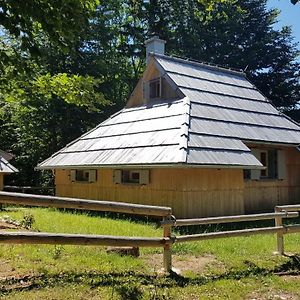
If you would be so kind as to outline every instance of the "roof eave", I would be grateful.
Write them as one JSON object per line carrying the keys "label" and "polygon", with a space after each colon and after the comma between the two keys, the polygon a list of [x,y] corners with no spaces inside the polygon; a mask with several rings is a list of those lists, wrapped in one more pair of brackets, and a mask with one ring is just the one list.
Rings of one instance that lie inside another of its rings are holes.
{"label": "roof eave", "polygon": [[38,166],[34,169],[40,170],[44,170],[65,169],[78,169],[113,168],[142,168],[140,169],[147,168],[207,168],[226,169],[230,168],[231,169],[257,169],[261,170],[266,168],[260,165],[243,165],[209,164],[198,164],[192,163],[194,164],[184,163],[164,163],[154,164],[148,163],[150,164],[124,164],[90,165],[72,165],[42,166]]}

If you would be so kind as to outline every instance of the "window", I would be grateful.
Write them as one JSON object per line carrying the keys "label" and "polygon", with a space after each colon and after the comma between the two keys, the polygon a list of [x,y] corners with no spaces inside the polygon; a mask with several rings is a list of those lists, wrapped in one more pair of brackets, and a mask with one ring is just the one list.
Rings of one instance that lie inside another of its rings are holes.
{"label": "window", "polygon": [[285,160],[285,154],[284,150],[270,149],[251,149],[251,151],[264,167],[264,169],[250,170],[244,170],[244,178],[247,179],[257,180],[262,179],[285,179],[285,167],[286,169]]}
{"label": "window", "polygon": [[70,175],[71,181],[74,182],[87,182],[91,183],[92,182],[96,182],[96,175],[97,171],[95,170],[91,170],[77,169],[75,170],[71,170]]}
{"label": "window", "polygon": [[156,78],[158,79],[151,80],[149,83],[149,99],[156,99],[161,98],[161,78]]}
{"label": "window", "polygon": [[114,170],[113,179],[114,183],[119,184],[137,184],[144,185],[149,183],[149,170]]}
{"label": "window", "polygon": [[260,161],[265,168],[264,170],[261,170],[261,177],[268,177],[269,173],[269,162],[268,151],[261,151],[260,154]]}

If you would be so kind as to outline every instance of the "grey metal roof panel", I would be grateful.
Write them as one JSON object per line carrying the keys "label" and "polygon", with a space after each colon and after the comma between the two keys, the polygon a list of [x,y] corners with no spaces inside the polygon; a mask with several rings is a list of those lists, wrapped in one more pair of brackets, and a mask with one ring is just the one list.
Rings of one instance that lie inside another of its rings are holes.
{"label": "grey metal roof panel", "polygon": [[173,85],[179,89],[186,98],[171,101],[159,102],[132,108],[126,108],[108,119],[40,164],[38,168],[81,167],[128,165],[191,164],[217,166],[254,167],[261,167],[261,164],[242,141],[271,142],[285,144],[300,144],[300,126],[281,114],[245,77],[242,73],[161,56],[155,56],[152,60]]}
{"label": "grey metal roof panel", "polygon": [[294,144],[300,144],[300,135],[299,131],[295,131],[286,129],[267,127],[243,124],[238,124],[221,121],[191,118],[190,127],[190,131],[193,132],[212,135],[232,137],[238,138],[242,140],[249,140],[267,142],[281,143]]}
{"label": "grey metal roof panel", "polygon": [[233,73],[229,72],[224,72],[224,69],[213,67],[208,66],[200,63],[193,63],[193,62],[175,58],[155,55],[155,57],[159,63],[165,70],[170,72],[174,72],[185,75],[208,80],[217,81],[229,84],[238,85],[244,87],[252,88],[253,86],[245,77],[243,73],[237,74],[237,72]]}
{"label": "grey metal roof panel", "polygon": [[215,106],[227,108],[242,109],[255,112],[269,113],[274,114],[279,114],[278,110],[269,102],[253,100],[245,99],[234,96],[223,95],[219,94],[198,91],[185,88],[181,88],[181,90],[190,100],[192,102],[200,103]]}
{"label": "grey metal roof panel", "polygon": [[182,138],[182,128],[187,118],[186,114],[188,106],[185,100],[172,103],[156,104],[150,110],[147,106],[131,109],[133,108],[124,109],[75,141],[71,143],[38,166],[39,168],[48,167],[70,166],[81,165],[98,165],[137,164],[168,163],[182,161],[183,159]]}
{"label": "grey metal roof panel", "polygon": [[265,101],[267,101],[265,97],[258,91],[254,89],[248,88],[242,88],[237,86],[233,86],[219,83],[202,80],[198,78],[188,77],[183,75],[168,73],[169,77],[180,87],[190,88],[202,91],[212,92],[217,93],[251,99]]}
{"label": "grey metal roof panel", "polygon": [[258,125],[272,127],[279,127],[281,128],[298,130],[300,134],[300,129],[298,125],[291,121],[283,115],[278,113],[276,115],[257,112],[241,111],[228,108],[223,108],[203,105],[196,103],[191,103],[191,117],[197,117],[204,118],[214,120],[219,120],[233,122],[241,123]]}
{"label": "grey metal roof panel", "polygon": [[134,122],[147,119],[161,118],[176,115],[182,114],[182,107],[184,103],[180,100],[174,100],[176,101],[161,103],[154,103],[147,105],[142,106],[133,108],[128,108],[124,109],[119,113],[115,114],[112,118],[107,119],[106,121],[102,123],[102,126],[107,126],[112,124],[116,124],[130,122]]}
{"label": "grey metal roof panel", "polygon": [[235,150],[244,151],[250,151],[250,150],[241,140],[234,138],[223,137],[215,136],[202,135],[191,133],[189,135],[189,139],[188,146],[192,148],[219,149]]}
{"label": "grey metal roof panel", "polygon": [[180,154],[178,145],[172,145],[170,146],[165,146],[145,147],[122,149],[105,150],[88,152],[61,153],[39,165],[40,168],[47,167],[53,167],[53,168],[69,166],[100,166],[122,164],[126,165],[131,164],[153,164],[176,163],[180,162],[181,158],[181,152]]}
{"label": "grey metal roof panel", "polygon": [[194,148],[190,148],[188,152],[188,163],[195,164],[217,165],[242,166],[254,166],[252,167],[263,166],[250,152],[238,151],[223,150],[215,149],[217,150],[206,149]]}
{"label": "grey metal roof panel", "polygon": [[135,122],[123,123],[113,123],[108,126],[107,123],[98,127],[94,130],[84,136],[84,138],[93,138],[107,136],[115,136],[127,134],[133,134],[139,132],[150,132],[162,130],[164,129],[179,128],[184,120],[182,115],[176,115],[178,116],[173,116],[154,119],[149,119],[139,120]]}
{"label": "grey metal roof panel", "polygon": [[7,161],[7,160],[0,156],[0,173],[13,173],[18,172],[18,169],[17,169]]}
{"label": "grey metal roof panel", "polygon": [[101,137],[90,139],[83,138],[74,143],[65,149],[60,152],[64,153],[68,152],[85,151],[91,151],[107,149],[130,148],[140,147],[145,146],[157,146],[164,145],[179,144],[181,139],[180,134],[180,129],[169,129],[171,130],[166,130],[151,132],[146,132],[131,134],[130,136],[126,135]]}

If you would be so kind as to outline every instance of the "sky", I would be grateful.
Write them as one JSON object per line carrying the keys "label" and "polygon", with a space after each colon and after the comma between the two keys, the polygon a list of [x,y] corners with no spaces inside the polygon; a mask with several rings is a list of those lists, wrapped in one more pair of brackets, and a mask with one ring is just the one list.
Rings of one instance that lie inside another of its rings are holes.
{"label": "sky", "polygon": [[269,0],[267,5],[271,8],[277,8],[282,11],[278,18],[279,22],[275,25],[275,28],[278,29],[285,25],[292,25],[293,35],[295,37],[295,42],[299,42],[298,48],[300,49],[300,1],[299,3],[295,5],[291,4],[290,0]]}

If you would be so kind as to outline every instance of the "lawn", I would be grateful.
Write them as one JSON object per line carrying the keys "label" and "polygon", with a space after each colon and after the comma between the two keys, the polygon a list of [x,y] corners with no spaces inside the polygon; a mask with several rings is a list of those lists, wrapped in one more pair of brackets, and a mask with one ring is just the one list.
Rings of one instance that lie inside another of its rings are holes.
{"label": "lawn", "polygon": [[[0,299],[168,299],[300,299],[300,255],[300,234],[285,235],[286,252],[291,254],[283,257],[273,254],[275,247],[275,235],[262,235],[179,244],[173,246],[173,266],[181,270],[181,275],[164,276],[160,273],[162,266],[162,249],[146,248],[140,249],[140,257],[136,258],[107,253],[105,247],[84,246],[36,245],[0,245]],[[31,230],[39,231],[117,235],[158,237],[162,237],[162,229],[156,227],[155,223],[137,220],[111,218],[107,217],[52,209],[6,207],[5,211],[0,211],[0,218],[14,220],[24,225],[31,226]]]}

